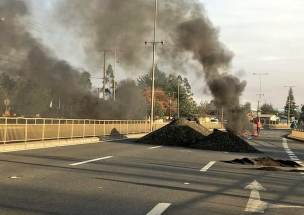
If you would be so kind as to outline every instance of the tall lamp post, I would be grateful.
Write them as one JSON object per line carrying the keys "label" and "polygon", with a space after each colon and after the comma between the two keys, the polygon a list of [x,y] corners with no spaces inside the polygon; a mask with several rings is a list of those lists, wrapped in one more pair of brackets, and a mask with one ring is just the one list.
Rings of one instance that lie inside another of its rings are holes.
{"label": "tall lamp post", "polygon": [[[288,93],[288,111],[287,124],[289,123],[290,115],[290,102],[291,104],[290,97],[290,93]],[[285,87],[289,87],[290,89],[290,90],[294,87],[296,86],[283,86]]]}
{"label": "tall lamp post", "polygon": [[154,113],[154,91],[155,73],[155,64],[156,46],[159,42],[160,43],[163,45],[164,45],[164,41],[158,42],[156,42],[156,33],[157,15],[157,0],[155,0],[155,11],[154,28],[154,38],[153,42],[149,42],[145,41],[145,45],[147,45],[149,43],[153,45],[153,54],[152,71],[152,78],[151,95],[151,114],[150,127],[150,131],[153,131]]}
{"label": "tall lamp post", "polygon": [[262,75],[268,75],[268,73],[253,73],[253,75],[259,75],[260,77],[260,91],[258,95],[259,95],[258,106],[257,111],[259,121],[260,119],[260,115],[258,113],[259,113],[260,105],[259,105],[261,100],[261,96],[265,94],[263,94],[261,93],[261,89],[262,77],[261,79]]}

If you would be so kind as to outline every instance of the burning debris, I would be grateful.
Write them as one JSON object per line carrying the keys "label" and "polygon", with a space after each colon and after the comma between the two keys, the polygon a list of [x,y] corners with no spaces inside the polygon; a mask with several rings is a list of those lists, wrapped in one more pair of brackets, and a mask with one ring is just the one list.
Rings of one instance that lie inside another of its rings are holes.
{"label": "burning debris", "polygon": [[261,152],[250,145],[245,141],[239,137],[231,133],[227,132],[222,132],[218,130],[215,130],[212,132],[202,126],[195,123],[182,118],[180,118],[161,128],[137,140],[136,142],[143,143],[159,145],[178,146],[189,148],[194,148],[198,149],[218,151],[233,152],[255,153],[259,153]]}

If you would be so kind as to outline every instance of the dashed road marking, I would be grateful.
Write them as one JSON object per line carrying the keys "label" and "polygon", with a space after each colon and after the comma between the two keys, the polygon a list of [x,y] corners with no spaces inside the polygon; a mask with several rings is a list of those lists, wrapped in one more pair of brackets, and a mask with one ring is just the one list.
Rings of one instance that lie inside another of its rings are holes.
{"label": "dashed road marking", "polygon": [[148,148],[149,149],[154,149],[159,148],[164,146],[157,146]]}
{"label": "dashed road marking", "polygon": [[[295,152],[291,151],[291,148],[290,150],[287,143],[287,139],[285,138],[283,138],[283,146],[290,159],[294,161],[300,165],[301,166],[303,166],[302,163],[294,153]],[[296,168],[299,169],[301,168]],[[301,174],[303,174],[302,172]]]}
{"label": "dashed road marking", "polygon": [[216,161],[212,161],[210,162],[199,171],[205,172],[213,165],[217,162]]}
{"label": "dashed road marking", "polygon": [[94,159],[81,162],[70,164],[68,164],[74,166],[83,164],[92,162],[100,160],[109,159],[107,158],[111,158],[114,156],[109,156],[105,157],[99,158]]}
{"label": "dashed road marking", "polygon": [[147,215],[160,215],[172,204],[170,203],[160,203],[156,205]]}

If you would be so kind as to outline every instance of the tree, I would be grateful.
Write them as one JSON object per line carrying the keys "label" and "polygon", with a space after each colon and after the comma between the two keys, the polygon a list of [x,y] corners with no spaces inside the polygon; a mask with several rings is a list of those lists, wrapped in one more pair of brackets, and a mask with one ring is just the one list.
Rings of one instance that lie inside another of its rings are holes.
{"label": "tree", "polygon": [[[194,110],[196,107],[193,102],[193,97],[192,99],[193,94],[191,91],[191,87],[187,79],[182,77],[171,74],[167,76],[165,72],[160,70],[156,65],[155,72],[155,89],[164,91],[167,96],[174,98],[176,101],[178,98],[177,92],[179,87],[179,96],[180,116],[186,116],[193,115],[195,111]],[[145,75],[141,76],[137,79],[138,85],[143,91],[145,94],[149,88],[151,93],[151,71]],[[146,96],[147,102],[151,101]]]}
{"label": "tree", "polygon": [[275,112],[274,108],[273,108],[272,104],[270,104],[264,103],[261,107],[261,113],[266,114],[274,114]]}
{"label": "tree", "polygon": [[[167,116],[169,116],[170,107],[169,100],[171,100],[171,117],[176,110],[176,109],[173,104],[175,104],[176,103],[173,97],[168,96],[165,91],[164,92],[161,88],[157,88],[156,90],[155,88],[155,118],[162,118],[166,115]],[[146,88],[144,92],[144,96],[149,106],[149,110],[151,111],[151,90],[150,88]],[[150,115],[150,113],[147,114]]]}
{"label": "tree", "polygon": [[92,88],[91,75],[89,72],[85,71],[80,75],[79,82],[80,86],[84,89],[90,89]]}
{"label": "tree", "polygon": [[105,90],[108,97],[111,95],[114,95],[114,72],[111,64],[109,64],[107,69],[106,72],[106,76],[105,83],[107,86],[106,90]]}
{"label": "tree", "polygon": [[207,117],[205,116],[210,115],[212,109],[212,105],[209,102],[205,101],[204,102],[202,101],[198,107],[198,113],[199,117]]}
{"label": "tree", "polygon": [[289,107],[290,109],[290,117],[295,116],[297,116],[297,108],[294,97],[292,87],[289,88],[291,89],[289,89],[287,98],[285,107],[284,108],[284,112],[287,114],[289,111]]}
{"label": "tree", "polygon": [[[117,87],[116,98],[116,103],[119,103],[119,106],[121,106],[120,113],[122,109],[125,113],[122,115],[127,116],[127,119],[144,119],[146,115],[146,108],[147,108],[145,99],[141,90],[136,84],[137,83],[133,80],[130,79],[126,80],[120,81]],[[112,109],[115,106],[113,105]]]}

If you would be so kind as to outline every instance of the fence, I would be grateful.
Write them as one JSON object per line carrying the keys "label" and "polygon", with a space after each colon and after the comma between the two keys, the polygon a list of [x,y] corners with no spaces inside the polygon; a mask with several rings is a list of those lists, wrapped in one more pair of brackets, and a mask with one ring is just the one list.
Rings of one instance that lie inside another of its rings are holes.
{"label": "fence", "polygon": [[[60,139],[92,137],[121,134],[129,134],[148,133],[150,130],[150,125],[144,120],[101,120],[79,119],[62,119],[40,118],[12,118],[0,117],[0,143],[19,142],[24,142],[37,140]],[[167,124],[162,123],[160,124],[154,124],[156,130]]]}
{"label": "fence", "polygon": [[[65,139],[106,136],[120,134],[124,135],[129,134],[137,134],[150,132],[150,124],[145,120],[102,120],[80,119],[69,119],[47,118],[22,118],[4,117],[0,117],[0,143],[19,142],[23,142],[39,140]],[[216,124],[204,122],[200,124],[208,129],[221,128],[221,124]],[[154,130],[156,130],[168,124],[169,123],[154,123]]]}

